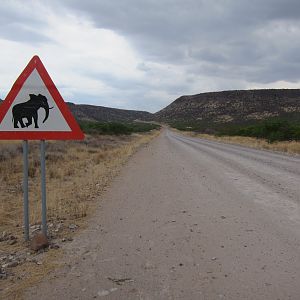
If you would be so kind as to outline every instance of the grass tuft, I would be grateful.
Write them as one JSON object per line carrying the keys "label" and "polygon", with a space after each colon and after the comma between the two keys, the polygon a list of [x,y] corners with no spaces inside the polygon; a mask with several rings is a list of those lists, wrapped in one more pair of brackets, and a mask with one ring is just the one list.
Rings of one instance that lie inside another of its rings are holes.
{"label": "grass tuft", "polygon": [[[47,195],[47,221],[63,223],[65,229],[75,221],[81,228],[85,226],[86,218],[92,214],[99,202],[101,193],[113,177],[117,174],[119,169],[140,146],[147,143],[154,137],[159,134],[159,130],[153,133],[118,136],[96,135],[87,135],[85,141],[66,141],[62,142],[52,141],[47,142],[46,147],[47,160],[46,165]],[[21,142],[0,141],[0,151],[5,159],[1,161],[0,168],[0,234],[5,231],[13,234],[18,240],[16,245],[10,245],[4,242],[5,249],[2,249],[3,244],[1,243],[0,256],[3,250],[8,253],[14,253],[26,245],[22,243],[23,237],[23,225],[22,162]],[[53,268],[51,261],[47,261],[47,257],[57,250],[50,250],[43,264],[43,268],[31,265],[18,267],[13,270],[19,280],[0,280],[0,299],[15,299],[21,295],[23,289],[31,285],[40,279]],[[41,200],[40,179],[39,142],[30,142],[29,175],[30,224],[41,224]],[[60,233],[60,238],[70,234],[70,230]],[[31,271],[22,272],[25,267]],[[1,294],[3,290],[6,294]]]}
{"label": "grass tuft", "polygon": [[217,141],[233,144],[245,145],[246,146],[257,149],[263,149],[267,150],[284,152],[290,154],[300,154],[300,141],[284,141],[269,143],[268,140],[250,137],[236,136],[217,136],[206,134],[201,134],[190,132],[186,134],[196,137]]}

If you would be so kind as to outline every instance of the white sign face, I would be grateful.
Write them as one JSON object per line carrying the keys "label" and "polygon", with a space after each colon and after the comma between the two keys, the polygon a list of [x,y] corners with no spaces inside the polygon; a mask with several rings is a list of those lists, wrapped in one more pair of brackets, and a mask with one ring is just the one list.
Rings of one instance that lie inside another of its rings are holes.
{"label": "white sign face", "polygon": [[0,131],[35,131],[50,132],[54,131],[57,132],[61,131],[66,132],[72,131],[62,114],[56,103],[53,99],[46,86],[36,69],[34,69],[27,79],[7,112],[0,125]]}

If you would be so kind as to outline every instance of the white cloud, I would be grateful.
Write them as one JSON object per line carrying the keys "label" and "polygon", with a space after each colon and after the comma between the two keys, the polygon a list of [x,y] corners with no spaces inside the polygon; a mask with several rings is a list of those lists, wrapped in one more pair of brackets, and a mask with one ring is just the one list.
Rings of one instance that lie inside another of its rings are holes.
{"label": "white cloud", "polygon": [[14,81],[26,64],[34,54],[38,54],[41,58],[65,100],[77,103],[86,103],[132,109],[146,109],[153,112],[163,107],[180,95],[219,90],[265,87],[299,87],[300,77],[300,24],[298,17],[300,6],[298,0],[288,0],[218,1],[214,2],[203,0],[172,1],[172,6],[169,0],[153,1],[126,0],[122,1],[107,0],[97,1],[87,0],[15,1],[3,0],[0,4],[0,11],[2,18],[0,22],[0,97],[4,97]]}
{"label": "white cloud", "polygon": [[296,82],[278,81],[267,84],[261,84],[257,83],[249,84],[247,85],[247,89],[299,89],[300,85],[300,81]]}

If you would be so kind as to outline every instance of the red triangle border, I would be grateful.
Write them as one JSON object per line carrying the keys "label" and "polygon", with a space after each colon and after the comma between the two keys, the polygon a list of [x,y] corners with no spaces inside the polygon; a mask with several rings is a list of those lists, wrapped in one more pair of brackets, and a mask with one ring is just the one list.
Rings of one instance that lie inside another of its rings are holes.
{"label": "red triangle border", "polygon": [[62,114],[71,130],[72,131],[0,131],[0,140],[80,140],[84,139],[84,135],[67,105],[63,99],[48,73],[46,69],[38,56],[34,56],[20,75],[13,85],[10,91],[3,102],[0,107],[0,124],[23,86],[25,82],[35,68],[36,69],[45,85]]}

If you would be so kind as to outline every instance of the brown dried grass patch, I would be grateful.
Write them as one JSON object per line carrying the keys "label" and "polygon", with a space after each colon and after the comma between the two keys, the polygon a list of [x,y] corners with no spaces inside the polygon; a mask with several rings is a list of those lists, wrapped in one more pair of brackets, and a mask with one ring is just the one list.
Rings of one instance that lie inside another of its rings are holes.
{"label": "brown dried grass patch", "polygon": [[[88,216],[92,214],[99,201],[101,193],[118,172],[120,168],[140,146],[147,143],[160,133],[156,131],[148,134],[137,134],[130,136],[87,136],[84,141],[47,141],[46,154],[47,206],[47,213],[48,221],[53,223],[63,221],[65,229],[70,224],[74,222],[84,228]],[[23,237],[23,205],[22,182],[22,159],[21,142],[1,142],[0,143],[0,154],[5,153],[5,159],[0,162],[0,234],[4,231],[11,233],[18,238],[18,244],[10,246],[4,242],[0,243],[1,248],[0,254],[13,252],[24,248]],[[39,142],[30,142],[29,173],[30,224],[41,224],[41,219],[40,163],[39,158]],[[0,299],[1,297],[1,289],[6,289],[6,295],[10,295],[14,300],[15,291],[19,291],[35,282],[53,268],[51,262],[46,260],[45,264],[49,267],[34,267],[30,274],[23,276],[18,267],[13,269],[21,279],[16,281],[12,284],[7,280],[0,280]],[[60,232],[57,237],[64,237],[67,232]],[[49,250],[50,254],[58,250]],[[67,235],[72,234],[68,230]]]}
{"label": "brown dried grass patch", "polygon": [[286,141],[270,143],[263,139],[254,138],[250,137],[234,136],[221,136],[221,137],[205,134],[199,134],[192,132],[186,132],[190,136],[197,137],[209,140],[218,141],[233,144],[245,145],[246,146],[257,149],[262,149],[274,151],[278,151],[290,154],[300,154],[300,142],[294,141]]}

